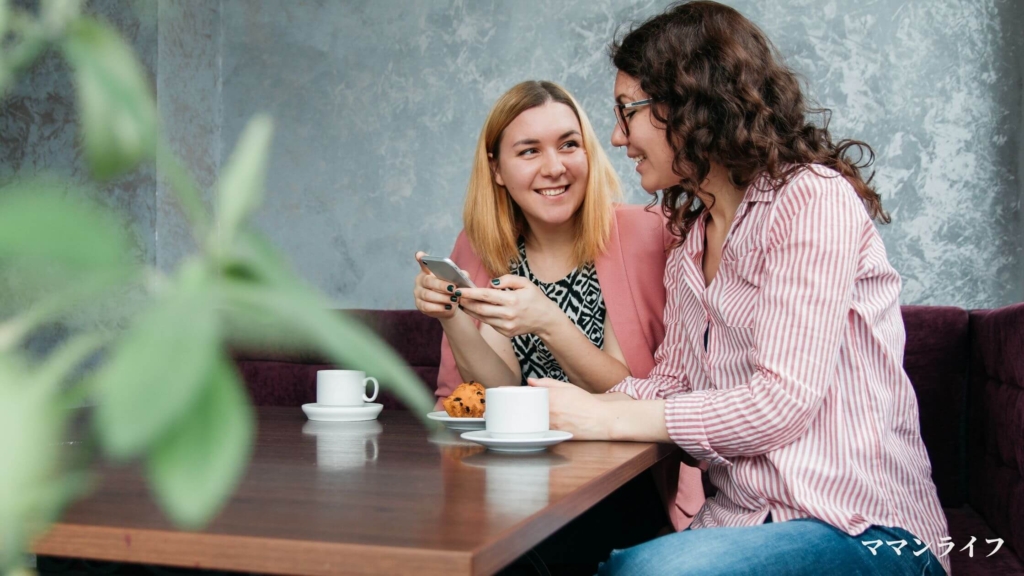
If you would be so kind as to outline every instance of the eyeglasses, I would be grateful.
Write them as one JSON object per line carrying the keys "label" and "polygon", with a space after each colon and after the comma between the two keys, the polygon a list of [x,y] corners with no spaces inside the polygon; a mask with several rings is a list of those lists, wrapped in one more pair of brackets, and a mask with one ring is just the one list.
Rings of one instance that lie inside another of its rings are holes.
{"label": "eyeglasses", "polygon": [[628,120],[634,113],[630,112],[627,117],[627,110],[629,110],[652,104],[655,99],[646,99],[638,101],[622,104],[618,103],[614,105],[615,116],[619,126],[625,136],[629,137],[629,129]]}

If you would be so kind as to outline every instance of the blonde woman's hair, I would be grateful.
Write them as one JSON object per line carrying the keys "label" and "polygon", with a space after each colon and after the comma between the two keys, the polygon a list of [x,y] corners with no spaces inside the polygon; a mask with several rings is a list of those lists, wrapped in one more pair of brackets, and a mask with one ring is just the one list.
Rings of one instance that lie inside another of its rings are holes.
{"label": "blonde woman's hair", "polygon": [[614,203],[622,200],[621,187],[616,173],[596,137],[588,118],[576,101],[566,90],[554,83],[545,81],[527,81],[516,85],[498,99],[487,117],[478,141],[464,208],[464,228],[473,249],[493,278],[509,273],[511,264],[519,259],[517,237],[526,232],[528,226],[523,214],[506,189],[495,182],[490,160],[498,161],[501,138],[506,128],[524,111],[552,102],[564,104],[572,109],[580,123],[582,146],[588,158],[589,168],[583,202],[573,218],[577,237],[573,252],[574,262],[578,268],[594,261],[605,249],[614,216]]}

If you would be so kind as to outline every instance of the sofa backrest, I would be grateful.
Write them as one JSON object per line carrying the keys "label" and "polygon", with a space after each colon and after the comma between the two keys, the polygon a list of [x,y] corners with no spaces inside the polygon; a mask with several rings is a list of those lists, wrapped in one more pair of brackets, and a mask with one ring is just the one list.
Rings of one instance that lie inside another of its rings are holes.
{"label": "sofa backrest", "polygon": [[965,404],[969,359],[968,312],[960,308],[932,306],[903,306],[902,311],[907,337],[904,358],[904,367],[914,387],[919,406],[921,434],[931,461],[934,479],[941,503],[947,507],[963,506],[966,496],[964,424],[966,415]]}
{"label": "sofa backrest", "polygon": [[[905,367],[917,393],[920,407],[921,432],[933,465],[933,474],[942,503],[946,506],[962,506],[966,495],[966,482],[963,465],[964,453],[963,429],[968,359],[968,313],[960,308],[909,306],[903,308],[907,337]],[[315,401],[316,370],[335,367],[320,355],[265,351],[237,352],[235,358],[255,404],[293,406]],[[373,329],[404,358],[431,390],[435,389],[440,356],[441,327],[437,321],[414,310],[356,310],[349,312]],[[380,400],[389,409],[401,408],[400,404],[383,391]]]}
{"label": "sofa backrest", "polygon": [[[252,401],[258,406],[298,406],[316,401],[316,374],[318,370],[338,368],[321,354],[261,349],[261,350],[235,350],[234,357],[240,373],[248,388]],[[440,346],[442,330],[439,322],[414,310],[347,310],[346,314],[361,321],[380,335],[406,362],[415,371],[431,390],[435,390],[440,360]],[[384,388],[378,399],[387,409],[402,409],[402,405],[392,396]]]}
{"label": "sofa backrest", "polygon": [[1024,551],[1024,439],[1024,303],[993,310],[979,310],[970,312],[971,370],[968,400],[967,468],[969,489],[968,498],[970,504],[1006,542],[1020,554]]}

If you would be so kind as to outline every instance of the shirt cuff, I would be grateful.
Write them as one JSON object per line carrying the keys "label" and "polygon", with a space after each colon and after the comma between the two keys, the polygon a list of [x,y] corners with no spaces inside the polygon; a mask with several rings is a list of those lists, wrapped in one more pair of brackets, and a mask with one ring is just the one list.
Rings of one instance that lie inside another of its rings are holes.
{"label": "shirt cuff", "polygon": [[637,399],[638,394],[634,385],[634,377],[628,377],[605,392],[607,394],[618,392],[624,393],[634,399]]}
{"label": "shirt cuff", "polygon": [[638,400],[645,400],[658,399],[662,397],[660,388],[657,381],[649,378],[642,379],[629,376],[607,392],[622,392]]}
{"label": "shirt cuff", "polygon": [[719,465],[732,466],[731,462],[720,455],[712,448],[707,437],[702,417],[704,404],[709,400],[709,394],[698,392],[692,392],[673,396],[666,399],[664,416],[669,436],[671,440],[696,459]]}

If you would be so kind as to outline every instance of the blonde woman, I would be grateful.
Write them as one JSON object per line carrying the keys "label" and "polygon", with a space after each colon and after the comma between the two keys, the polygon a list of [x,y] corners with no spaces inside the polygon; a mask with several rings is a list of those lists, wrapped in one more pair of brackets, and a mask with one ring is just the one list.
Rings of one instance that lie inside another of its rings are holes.
{"label": "blonde woman", "polygon": [[[588,392],[604,392],[628,376],[645,377],[654,365],[654,352],[664,338],[663,313],[665,297],[663,278],[667,247],[673,242],[660,213],[620,203],[620,183],[583,110],[566,90],[549,81],[526,81],[515,86],[497,100],[485,123],[478,141],[464,209],[464,231],[459,235],[450,258],[470,276],[477,288],[461,289],[432,275],[422,264],[413,289],[418,310],[440,320],[445,332],[436,396],[446,398],[460,382],[477,381],[488,387],[524,384],[527,378],[550,378],[572,382]],[[674,524],[681,529],[704,500],[697,469],[683,468],[680,483],[686,495],[669,509]]]}

